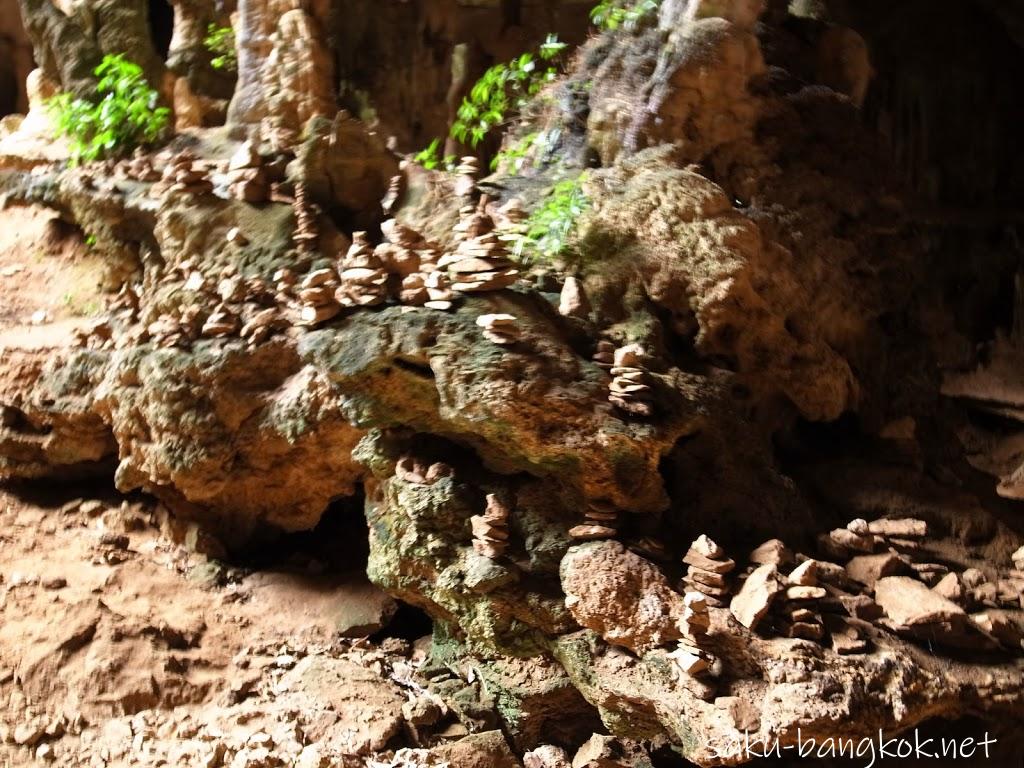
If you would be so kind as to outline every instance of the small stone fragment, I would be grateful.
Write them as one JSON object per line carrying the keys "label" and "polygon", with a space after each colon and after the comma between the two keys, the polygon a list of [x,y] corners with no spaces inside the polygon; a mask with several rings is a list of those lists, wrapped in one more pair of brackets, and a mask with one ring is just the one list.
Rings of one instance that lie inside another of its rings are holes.
{"label": "small stone fragment", "polygon": [[747,577],[739,591],[730,601],[730,611],[740,624],[749,629],[754,630],[758,623],[767,613],[775,597],[782,589],[776,564],[767,563],[759,566]]}

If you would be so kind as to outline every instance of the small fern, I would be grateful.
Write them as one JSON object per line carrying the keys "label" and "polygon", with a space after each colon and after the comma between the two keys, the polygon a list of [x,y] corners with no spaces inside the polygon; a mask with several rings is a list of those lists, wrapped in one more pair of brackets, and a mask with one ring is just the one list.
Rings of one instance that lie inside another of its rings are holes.
{"label": "small fern", "polygon": [[574,178],[562,180],[554,185],[543,198],[540,204],[525,221],[521,232],[506,237],[513,242],[513,253],[520,259],[536,262],[551,262],[566,253],[579,219],[590,208],[591,202],[583,188],[586,177],[585,171]]}
{"label": "small fern", "polygon": [[600,29],[608,31],[622,28],[631,31],[650,15],[658,10],[661,0],[639,0],[631,4],[624,4],[619,0],[602,0],[590,11],[590,18],[593,24]]}
{"label": "small fern", "polygon": [[119,55],[107,55],[93,72],[99,79],[96,90],[97,101],[75,98],[69,93],[58,94],[48,102],[58,135],[67,136],[71,141],[72,163],[89,162],[108,156],[122,154],[136,147],[153,144],[163,136],[170,118],[170,109],[159,106],[159,93],[149,86],[141,67]]}
{"label": "small fern", "polygon": [[206,37],[204,39],[204,45],[213,56],[210,63],[213,68],[218,70],[237,71],[237,53],[235,37],[233,28],[229,26],[220,26],[212,23],[208,25]]}
{"label": "small fern", "polygon": [[413,161],[420,165],[427,170],[436,170],[443,169],[449,172],[453,171],[456,166],[456,158],[452,155],[441,156],[441,139],[435,138],[429,145],[414,156]]}
{"label": "small fern", "polygon": [[464,99],[457,113],[457,119],[451,127],[450,135],[462,143],[475,147],[494,130],[503,127],[511,116],[524,108],[531,98],[535,96],[544,85],[554,80],[557,75],[557,69],[554,62],[566,47],[555,35],[549,35],[536,54],[525,53],[509,62],[495,65],[488,69],[472,88],[468,97]]}

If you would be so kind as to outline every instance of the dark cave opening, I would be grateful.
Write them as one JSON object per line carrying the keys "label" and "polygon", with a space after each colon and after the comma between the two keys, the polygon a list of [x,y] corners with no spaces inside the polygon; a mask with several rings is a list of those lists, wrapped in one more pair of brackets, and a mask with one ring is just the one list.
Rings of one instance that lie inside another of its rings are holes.
{"label": "dark cave opening", "polygon": [[167,0],[149,0],[148,6],[149,10],[148,18],[151,36],[156,50],[163,60],[167,60],[173,35],[174,19],[174,9]]}
{"label": "dark cave opening", "polygon": [[[268,531],[256,537],[254,544],[232,558],[231,564],[253,571],[284,571],[310,577],[310,581],[329,586],[336,583],[339,590],[373,590],[366,575],[369,547],[367,526],[363,511],[365,497],[361,487],[354,495],[338,499],[330,505],[314,528],[296,532]],[[432,620],[420,608],[396,600],[397,608],[382,627],[368,636],[376,643],[388,638],[398,638],[412,642],[433,631]]]}

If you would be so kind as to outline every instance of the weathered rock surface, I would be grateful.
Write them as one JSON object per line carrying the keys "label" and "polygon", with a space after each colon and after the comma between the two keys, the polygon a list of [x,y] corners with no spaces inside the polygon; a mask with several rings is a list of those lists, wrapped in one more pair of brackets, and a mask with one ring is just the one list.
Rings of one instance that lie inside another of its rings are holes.
{"label": "weathered rock surface", "polygon": [[684,611],[682,597],[670,588],[666,578],[656,566],[613,540],[578,545],[567,552],[561,563],[561,582],[566,604],[578,623],[598,633],[608,642],[642,653],[680,638],[681,632],[678,626]]}
{"label": "weathered rock surface", "polygon": [[[550,733],[575,746],[597,712],[609,732],[576,755],[582,765],[645,760],[640,750],[614,750],[627,739],[668,742],[698,765],[740,761],[744,729],[772,743],[909,728],[926,718],[978,713],[1018,720],[1023,696],[1015,639],[1017,576],[983,573],[964,547],[988,533],[1007,556],[1020,545],[964,490],[953,500],[944,485],[926,500],[887,491],[883,480],[900,471],[904,486],[924,486],[917,459],[880,469],[863,459],[835,471],[819,448],[832,431],[806,438],[807,422],[831,421],[855,411],[868,423],[900,403],[885,378],[917,368],[889,348],[882,328],[907,322],[906,221],[846,94],[794,82],[766,66],[755,25],[758,3],[665,3],[658,19],[589,42],[547,113],[571,169],[593,152],[602,162],[583,185],[592,204],[578,239],[579,281],[565,284],[555,268],[518,269],[495,232],[471,232],[462,222],[487,219],[488,200],[459,213],[450,180],[409,171],[413,211],[399,212],[425,242],[373,248],[381,195],[394,188],[395,157],[364,124],[336,110],[326,4],[243,2],[239,5],[240,81],[230,119],[270,147],[263,195],[229,194],[219,169],[239,148],[226,136],[171,145],[169,186],[103,178],[98,169],[6,171],[0,187],[11,199],[52,205],[94,235],[121,303],[83,346],[8,344],[0,374],[0,479],[110,470],[121,490],[144,489],[236,550],[272,531],[313,529],[335,499],[365,495],[370,579],[390,595],[424,610],[435,623],[434,646],[420,682],[398,675],[411,701],[355,663],[318,654],[301,661],[281,653],[279,682],[319,694],[287,699],[316,715],[303,725],[310,740],[361,755],[384,749],[401,730],[439,723],[441,699],[468,738],[435,752],[463,765],[516,765],[513,753],[537,747]],[[38,695],[78,644],[113,634],[114,609],[81,600],[54,646],[27,657],[17,672]],[[680,638],[685,598],[671,585],[686,552],[686,590],[706,588],[713,597],[685,619],[700,659],[681,671],[669,647]],[[729,611],[723,607],[742,572],[707,536],[743,551],[785,531],[786,542],[761,548]],[[169,700],[126,666],[116,688],[139,708]],[[129,534],[103,530],[95,546],[104,563],[134,556]],[[983,665],[952,661],[924,648],[933,638],[992,654]],[[849,507],[859,513],[854,524],[823,535],[830,561],[797,554]],[[465,194],[553,182],[549,169],[532,179],[459,184]],[[929,589],[954,564],[964,607]],[[403,289],[443,291],[440,307],[402,301]],[[266,758],[263,737],[239,747],[240,763]],[[445,280],[403,283],[415,263]],[[490,502],[501,509],[500,523],[479,524]],[[203,631],[188,625],[172,634],[178,643]],[[900,444],[912,443],[916,429],[899,429]],[[874,585],[877,605],[857,584]],[[933,526],[944,538],[921,541]],[[359,708],[373,694],[373,716]]]}

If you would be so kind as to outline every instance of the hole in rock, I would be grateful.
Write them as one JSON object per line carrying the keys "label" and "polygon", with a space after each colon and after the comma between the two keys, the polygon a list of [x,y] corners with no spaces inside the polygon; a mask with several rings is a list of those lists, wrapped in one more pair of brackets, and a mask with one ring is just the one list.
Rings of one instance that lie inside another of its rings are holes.
{"label": "hole in rock", "polygon": [[337,500],[329,506],[316,526],[310,530],[289,533],[280,531],[264,532],[254,544],[234,558],[234,564],[259,573],[259,577],[264,583],[286,584],[288,592],[297,600],[309,602],[309,611],[332,624],[332,629],[343,636],[354,637],[368,636],[378,642],[388,637],[396,637],[412,641],[432,632],[432,622],[424,612],[414,607],[392,599],[371,583],[367,575],[369,548],[367,526],[363,510],[365,497],[361,488],[355,495]]}
{"label": "hole in rock", "polygon": [[169,53],[173,33],[174,19],[174,11],[168,0],[149,0],[149,27],[155,49],[162,59],[166,60]]}

